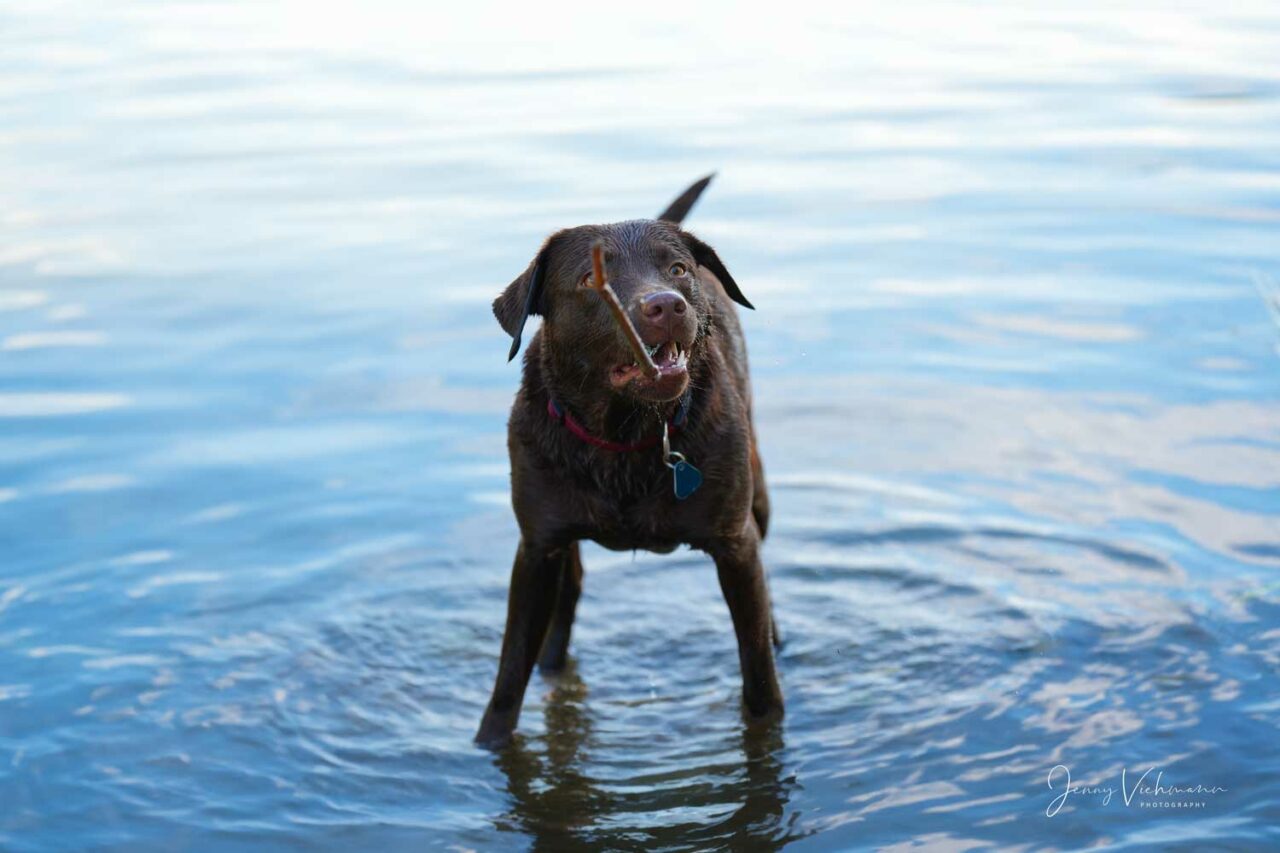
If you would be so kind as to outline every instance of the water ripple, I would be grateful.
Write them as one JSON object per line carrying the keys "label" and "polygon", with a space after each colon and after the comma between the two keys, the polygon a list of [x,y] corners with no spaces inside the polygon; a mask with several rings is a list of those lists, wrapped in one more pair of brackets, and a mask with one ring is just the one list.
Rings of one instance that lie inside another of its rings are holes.
{"label": "water ripple", "polygon": [[[1280,664],[1280,409],[1276,217],[1280,18],[1264,3],[1223,16],[1196,10],[973,8],[922,1],[845,13],[793,3],[782,16],[731,15],[659,0],[657,5],[522,17],[464,6],[136,3],[0,11],[0,646],[0,846],[7,850],[86,849],[915,849],[1157,847],[1268,849],[1279,799],[1275,671]],[[685,551],[663,558],[584,548],[586,583],[567,672],[533,679],[514,746],[494,756],[470,743],[496,669],[516,527],[510,513],[504,418],[518,378],[488,304],[557,226],[641,216],[711,167],[721,173],[690,225],[716,245],[760,310],[743,317],[751,347],[755,411],[775,512],[764,554],[784,645],[778,656],[789,712],[779,727],[743,726],[735,639],[710,560]],[[1154,768],[1168,784],[1225,787],[1192,810],[1078,792],[1050,817],[1054,766],[1099,789]]]}

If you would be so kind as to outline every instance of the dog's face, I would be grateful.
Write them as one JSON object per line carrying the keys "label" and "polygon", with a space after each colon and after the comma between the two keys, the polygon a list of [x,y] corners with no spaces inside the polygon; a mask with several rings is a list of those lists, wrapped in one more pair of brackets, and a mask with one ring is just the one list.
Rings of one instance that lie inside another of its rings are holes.
{"label": "dog's face", "polygon": [[[640,220],[609,225],[583,226],[558,232],[548,240],[528,268],[494,302],[494,312],[502,326],[514,339],[510,355],[514,358],[527,315],[543,315],[543,347],[560,379],[577,387],[596,387],[651,403],[675,400],[688,388],[691,365],[702,355],[700,346],[709,326],[712,305],[698,273],[703,267],[716,275],[731,298],[747,307],[751,307],[712,248],[673,224],[654,220]],[[652,379],[643,374],[602,297],[591,288],[591,246],[599,241],[604,249],[606,277],[660,371]]]}

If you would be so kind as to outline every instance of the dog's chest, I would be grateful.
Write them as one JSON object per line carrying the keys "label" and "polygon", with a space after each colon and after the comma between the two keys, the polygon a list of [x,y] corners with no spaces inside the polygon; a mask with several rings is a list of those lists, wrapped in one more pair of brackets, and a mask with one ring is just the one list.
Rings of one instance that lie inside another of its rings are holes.
{"label": "dog's chest", "polygon": [[645,550],[657,553],[668,553],[676,549],[680,544],[684,544],[682,538],[667,530],[651,528],[647,529],[636,525],[619,524],[595,526],[587,538],[608,549],[617,551],[638,550]]}
{"label": "dog's chest", "polygon": [[685,541],[679,506],[662,488],[670,478],[665,469],[641,481],[631,483],[632,489],[605,482],[582,494],[584,538],[590,538],[604,547],[615,550],[647,550],[663,553],[673,550]]}

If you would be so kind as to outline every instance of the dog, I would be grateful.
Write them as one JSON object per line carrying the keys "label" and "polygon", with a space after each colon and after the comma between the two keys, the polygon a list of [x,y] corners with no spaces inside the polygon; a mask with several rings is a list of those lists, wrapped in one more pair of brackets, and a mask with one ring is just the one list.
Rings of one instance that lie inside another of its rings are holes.
{"label": "dog", "polygon": [[[512,738],[533,666],[552,673],[564,668],[583,575],[578,542],[590,539],[609,549],[670,552],[683,543],[711,555],[735,630],[743,685],[743,710],[749,721],[775,720],[784,713],[773,651],[779,640],[759,551],[769,523],[769,500],[754,430],[746,347],[734,304],[753,308],[714,249],[680,225],[713,176],[707,176],[687,189],[655,219],[573,227],[549,236],[528,266],[493,302],[493,314],[512,340],[508,362],[518,353],[527,317],[539,314],[543,322],[526,349],[521,383],[507,422],[512,502],[521,535],[510,580],[506,624],[494,688],[475,739],[478,744],[497,749]],[[591,288],[591,247],[603,246],[607,277],[659,371],[647,376],[600,295]]]}

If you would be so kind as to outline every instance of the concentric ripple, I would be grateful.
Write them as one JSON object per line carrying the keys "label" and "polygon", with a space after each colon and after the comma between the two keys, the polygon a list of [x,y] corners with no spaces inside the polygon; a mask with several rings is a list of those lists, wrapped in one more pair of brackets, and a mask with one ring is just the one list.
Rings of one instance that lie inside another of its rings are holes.
{"label": "concentric ripple", "polygon": [[[352,5],[277,3],[7,4],[0,15],[0,840],[3,850],[426,850],[1276,849],[1280,797],[1275,671],[1280,664],[1280,328],[1277,324],[1280,17],[1275,8],[1079,9],[903,3],[842,11],[800,3],[763,17],[691,4],[521,10],[376,2]],[[764,554],[784,646],[778,656],[788,715],[773,728],[743,725],[735,640],[709,558],[686,550],[664,557],[583,548],[587,579],[567,672],[532,680],[515,744],[495,755],[471,744],[495,672],[516,530],[510,511],[504,417],[519,378],[488,305],[556,227],[648,215],[712,168],[720,173],[689,224],[724,257],[758,311],[742,313],[751,351],[755,417],[775,510]],[[1209,793],[1134,792],[1138,779]]]}

